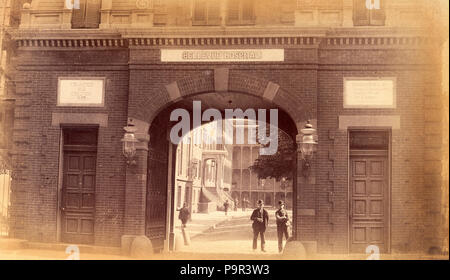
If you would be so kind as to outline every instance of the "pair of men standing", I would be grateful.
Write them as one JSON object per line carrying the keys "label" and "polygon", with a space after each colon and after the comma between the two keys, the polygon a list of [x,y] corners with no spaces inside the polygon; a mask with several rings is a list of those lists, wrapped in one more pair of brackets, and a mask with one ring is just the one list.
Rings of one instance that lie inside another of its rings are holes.
{"label": "pair of men standing", "polygon": [[[252,226],[253,230],[253,250],[257,250],[257,245],[258,235],[260,236],[261,242],[261,251],[265,253],[265,231],[268,225],[269,216],[267,211],[264,209],[264,205],[262,200],[257,201],[258,208],[254,210],[250,218],[253,222]],[[283,201],[279,201],[279,209],[275,212],[277,228],[278,243],[278,247],[280,254],[283,249],[283,234],[287,240],[289,237],[288,228],[289,224],[289,220],[287,212],[285,209],[285,205]]]}

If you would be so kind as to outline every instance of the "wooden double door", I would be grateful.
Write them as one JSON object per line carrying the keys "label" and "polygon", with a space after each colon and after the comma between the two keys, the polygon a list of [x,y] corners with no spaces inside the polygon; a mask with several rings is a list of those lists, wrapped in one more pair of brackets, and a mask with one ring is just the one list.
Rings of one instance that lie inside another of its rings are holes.
{"label": "wooden double door", "polygon": [[350,252],[355,253],[366,254],[366,248],[370,245],[375,245],[379,247],[380,252],[389,252],[390,234],[389,224],[390,210],[390,201],[389,196],[390,192],[389,175],[389,160],[387,151],[358,151],[352,153],[350,159],[350,207],[349,211],[350,225]]}

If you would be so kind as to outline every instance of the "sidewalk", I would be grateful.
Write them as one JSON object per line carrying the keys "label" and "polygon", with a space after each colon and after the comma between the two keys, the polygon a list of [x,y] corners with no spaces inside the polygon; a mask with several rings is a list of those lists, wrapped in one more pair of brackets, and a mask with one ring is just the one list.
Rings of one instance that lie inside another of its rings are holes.
{"label": "sidewalk", "polygon": [[[218,253],[212,254],[197,252],[172,252],[168,253],[156,254],[148,259],[161,260],[282,260],[283,256],[279,254],[239,254],[238,252],[230,253]],[[19,248],[12,246],[9,248],[0,248],[0,260],[67,260],[70,256],[63,250],[51,250]],[[412,254],[380,254],[380,260],[449,260],[449,255],[438,255],[432,256],[418,253]],[[306,257],[310,260],[365,260],[369,256],[365,254],[316,254]],[[114,254],[99,254],[86,252],[83,248],[80,248],[79,260],[133,260],[133,258],[126,256]]]}
{"label": "sidewalk", "polygon": [[121,251],[119,247],[103,247],[88,245],[81,245],[73,246],[69,244],[61,243],[46,243],[32,242],[25,240],[9,238],[0,238],[0,260],[63,260],[70,259],[93,260],[105,260],[128,259],[133,259],[129,257],[121,255]]}
{"label": "sidewalk", "polygon": [[[240,209],[237,211],[229,211],[227,216],[224,211],[217,211],[210,213],[193,213],[191,216],[191,220],[187,223],[187,227],[189,231],[190,237],[191,239],[198,235],[203,233],[216,227],[221,223],[228,221],[236,217],[241,217],[246,216],[250,217],[252,211],[253,210],[249,209],[244,212]],[[177,232],[181,232],[181,222],[178,218],[175,222],[175,229]]]}
{"label": "sidewalk", "polygon": [[72,259],[85,260],[135,260],[132,258],[127,256],[108,254],[84,253],[81,249],[79,254],[76,254],[76,258],[74,253],[68,253],[64,250],[54,250],[32,249],[19,249],[15,250],[0,250],[0,261],[3,260],[68,260]]}

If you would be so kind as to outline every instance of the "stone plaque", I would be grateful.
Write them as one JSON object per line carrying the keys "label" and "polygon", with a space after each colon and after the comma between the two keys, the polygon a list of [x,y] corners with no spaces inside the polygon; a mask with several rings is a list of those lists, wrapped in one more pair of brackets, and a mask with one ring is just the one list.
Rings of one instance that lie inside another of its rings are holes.
{"label": "stone plaque", "polygon": [[91,106],[100,107],[104,106],[105,84],[105,79],[96,77],[94,78],[62,78],[60,77],[58,81],[58,89],[57,106]]}
{"label": "stone plaque", "polygon": [[344,78],[344,108],[396,108],[396,79],[392,77],[384,78],[361,78]]}
{"label": "stone plaque", "polygon": [[193,49],[189,50],[173,49],[161,49],[161,61],[164,62],[277,62],[284,61],[284,49],[213,49],[207,50]]}

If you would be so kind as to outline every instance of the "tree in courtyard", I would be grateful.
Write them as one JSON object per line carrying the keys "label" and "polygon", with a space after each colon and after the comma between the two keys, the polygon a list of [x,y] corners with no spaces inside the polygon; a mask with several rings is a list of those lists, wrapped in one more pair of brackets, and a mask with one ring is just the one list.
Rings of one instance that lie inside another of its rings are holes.
{"label": "tree in courtyard", "polygon": [[278,128],[278,148],[276,153],[272,155],[260,155],[258,157],[250,168],[251,171],[256,173],[259,179],[275,178],[277,181],[284,180],[291,180],[293,177],[293,171],[296,158],[295,154],[295,146],[290,136],[283,131]]}

